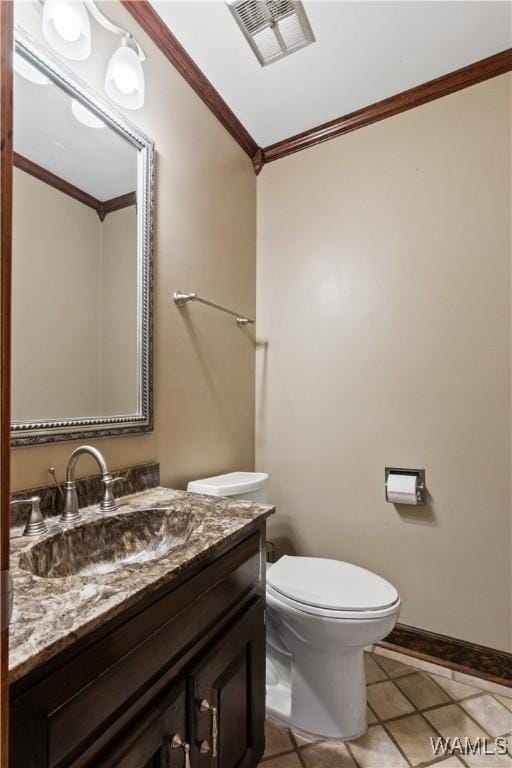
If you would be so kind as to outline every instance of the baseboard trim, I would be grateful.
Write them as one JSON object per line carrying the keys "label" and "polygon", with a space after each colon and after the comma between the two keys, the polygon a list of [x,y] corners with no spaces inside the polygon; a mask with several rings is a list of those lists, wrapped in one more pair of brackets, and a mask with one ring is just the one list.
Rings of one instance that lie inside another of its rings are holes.
{"label": "baseboard trim", "polygon": [[502,651],[405,625],[398,624],[392,632],[378,645],[385,648],[470,675],[512,688],[512,654]]}

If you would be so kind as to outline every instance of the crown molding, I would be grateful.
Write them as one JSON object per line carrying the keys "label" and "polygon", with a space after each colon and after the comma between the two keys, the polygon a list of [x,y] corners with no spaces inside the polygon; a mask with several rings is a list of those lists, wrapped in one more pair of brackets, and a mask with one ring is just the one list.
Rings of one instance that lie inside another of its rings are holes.
{"label": "crown molding", "polygon": [[121,0],[122,4],[167,58],[248,155],[252,159],[259,148],[255,141],[211,83],[165,24],[163,20],[146,0]]}
{"label": "crown molding", "polygon": [[13,166],[87,206],[94,209],[102,222],[107,214],[132,205],[136,205],[136,192],[130,192],[117,197],[102,201],[98,199],[76,186],[25,157],[15,152],[13,155]]}
{"label": "crown molding", "polygon": [[131,206],[136,206],[137,200],[137,196],[135,191],[132,191],[113,198],[108,199],[104,201],[100,201],[100,209],[98,213],[103,220],[108,214]]}
{"label": "crown molding", "polygon": [[300,151],[416,107],[512,70],[512,47],[501,52],[407,90],[363,108],[268,146],[262,149],[262,164],[271,162],[296,152]]}
{"label": "crown molding", "polygon": [[234,138],[251,159],[257,176],[265,164],[308,148],[437,99],[507,72],[512,71],[512,47],[506,50],[352,112],[263,148],[259,146],[176,38],[147,0],[120,0],[123,5]]}

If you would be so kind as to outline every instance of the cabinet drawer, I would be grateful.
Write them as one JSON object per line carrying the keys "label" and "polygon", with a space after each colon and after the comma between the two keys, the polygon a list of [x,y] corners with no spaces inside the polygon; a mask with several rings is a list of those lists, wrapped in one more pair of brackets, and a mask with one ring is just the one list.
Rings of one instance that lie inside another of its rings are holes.
{"label": "cabinet drawer", "polygon": [[[221,627],[227,613],[258,588],[260,572],[260,532],[253,534],[201,571],[79,654],[71,658],[12,702],[11,733],[11,768],[60,768],[71,763],[73,759],[132,707],[145,690],[152,686],[158,690],[158,682],[164,671],[174,666],[186,650],[201,642],[202,636],[216,626]],[[47,756],[46,763],[41,761],[42,754]]]}

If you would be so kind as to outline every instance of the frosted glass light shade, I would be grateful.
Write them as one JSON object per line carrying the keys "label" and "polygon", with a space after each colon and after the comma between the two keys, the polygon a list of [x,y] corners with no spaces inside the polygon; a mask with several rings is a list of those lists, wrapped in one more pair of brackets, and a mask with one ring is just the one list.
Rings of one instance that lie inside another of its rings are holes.
{"label": "frosted glass light shade", "polygon": [[89,128],[98,129],[105,128],[106,124],[96,115],[89,109],[80,102],[72,98],[71,103],[71,110],[75,118],[81,123]]}
{"label": "frosted glass light shade", "polygon": [[56,52],[69,59],[80,60],[86,59],[90,55],[91,49],[91,31],[89,17],[82,0],[44,0],[42,28],[44,37],[49,44]]}
{"label": "frosted glass light shade", "polygon": [[13,57],[13,67],[15,72],[30,82],[40,85],[48,85],[50,82],[49,78],[41,72],[16,51],[15,50]]}
{"label": "frosted glass light shade", "polygon": [[145,87],[144,74],[142,64],[136,51],[125,43],[119,47],[113,54],[108,64],[105,79],[105,89],[108,96],[118,104],[128,109],[140,109],[144,103]]}

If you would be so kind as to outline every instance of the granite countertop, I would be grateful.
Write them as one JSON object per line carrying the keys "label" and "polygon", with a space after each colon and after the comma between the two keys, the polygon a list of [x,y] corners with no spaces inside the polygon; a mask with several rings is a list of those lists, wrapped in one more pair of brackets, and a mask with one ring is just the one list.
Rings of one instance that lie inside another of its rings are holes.
{"label": "granite countertop", "polygon": [[33,556],[32,550],[46,539],[50,539],[63,527],[55,520],[47,520],[48,533],[36,539],[22,537],[22,528],[12,529],[10,565],[14,591],[14,605],[10,630],[9,675],[12,683],[77,640],[152,592],[170,583],[190,567],[240,535],[256,527],[275,511],[273,507],[157,487],[143,492],[119,498],[117,512],[98,515],[97,506],[82,509],[82,521],[65,527],[66,532],[83,525],[84,521],[95,521],[149,507],[172,507],[177,515],[188,516],[191,521],[187,534],[188,538],[157,559],[125,565],[117,570],[86,575],[69,575],[51,578],[40,577],[20,567],[20,559],[27,561]]}

